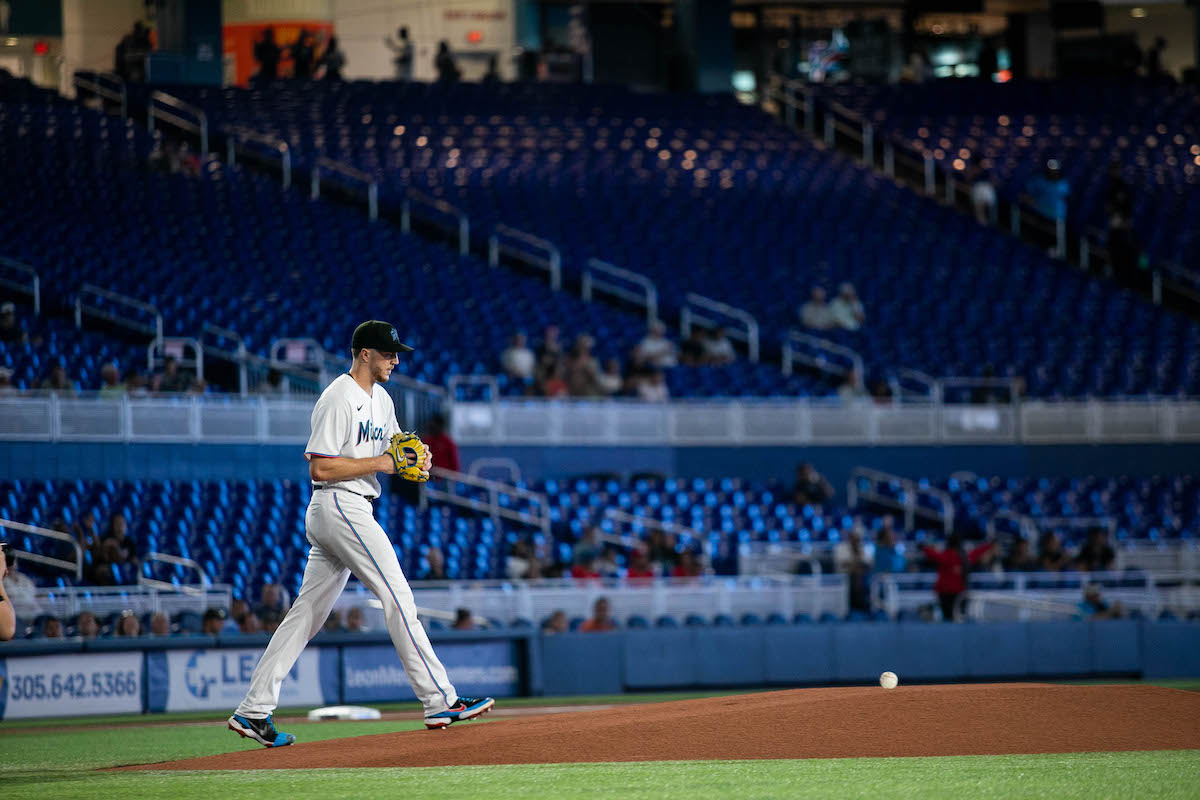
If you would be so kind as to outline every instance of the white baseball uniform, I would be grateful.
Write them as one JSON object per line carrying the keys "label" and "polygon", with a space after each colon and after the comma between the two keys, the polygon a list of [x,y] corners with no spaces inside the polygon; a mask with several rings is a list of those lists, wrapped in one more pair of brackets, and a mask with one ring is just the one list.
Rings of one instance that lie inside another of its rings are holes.
{"label": "white baseball uniform", "polygon": [[[254,671],[249,690],[236,712],[248,718],[264,718],[278,706],[281,684],[309,640],[321,629],[352,572],[381,600],[389,633],[411,684],[427,715],[444,711],[458,700],[456,693],[419,620],[412,593],[387,534],[373,517],[371,502],[381,491],[376,475],[315,485],[306,516],[306,532],[311,548],[298,596],[275,632]],[[334,380],[322,393],[311,415],[311,434],[304,457],[375,457],[384,453],[393,434],[399,431],[393,402],[383,386],[374,385],[368,395],[347,372]]]}

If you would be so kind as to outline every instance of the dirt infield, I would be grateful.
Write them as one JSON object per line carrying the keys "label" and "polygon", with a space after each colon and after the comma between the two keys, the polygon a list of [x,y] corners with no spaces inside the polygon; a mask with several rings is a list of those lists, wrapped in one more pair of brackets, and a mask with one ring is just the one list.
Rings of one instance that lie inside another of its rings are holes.
{"label": "dirt infield", "polygon": [[284,769],[732,759],[782,759],[845,757],[1055,753],[1097,751],[1200,749],[1200,694],[1161,688],[1133,686],[1058,686],[1038,684],[994,684],[903,687],[889,691],[875,687],[809,689],[617,707],[612,709],[460,724],[443,731],[414,731],[299,744],[277,750],[261,748],[196,759],[130,767],[124,769]]}

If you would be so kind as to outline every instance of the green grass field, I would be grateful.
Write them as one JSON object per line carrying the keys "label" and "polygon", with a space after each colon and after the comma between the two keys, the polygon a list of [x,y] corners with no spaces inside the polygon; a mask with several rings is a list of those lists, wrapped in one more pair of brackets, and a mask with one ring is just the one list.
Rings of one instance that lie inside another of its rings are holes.
{"label": "green grass field", "polygon": [[[352,770],[100,773],[106,767],[210,755],[251,747],[223,727],[223,715],[205,713],[147,717],[119,717],[7,722],[0,725],[0,796],[7,798],[202,798],[212,800],[214,792],[304,800],[371,797],[470,798],[547,797],[686,798],[867,797],[928,798],[947,797],[1200,798],[1200,751],[921,758],[631,763]],[[420,728],[420,721],[296,723],[287,727],[304,742]],[[568,698],[505,701],[509,706],[672,700],[708,694]],[[1200,690],[1200,681],[1178,681],[1159,685]],[[506,724],[501,719],[478,724]]]}

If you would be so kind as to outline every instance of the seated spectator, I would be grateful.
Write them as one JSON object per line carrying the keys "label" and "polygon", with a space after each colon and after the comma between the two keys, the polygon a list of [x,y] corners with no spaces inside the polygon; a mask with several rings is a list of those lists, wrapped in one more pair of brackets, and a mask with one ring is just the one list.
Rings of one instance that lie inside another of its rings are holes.
{"label": "seated spectator", "polygon": [[59,363],[54,365],[46,378],[39,384],[38,388],[42,390],[67,394],[75,394],[75,384],[68,378],[64,364]]}
{"label": "seated spectator", "polygon": [[656,370],[640,381],[637,387],[637,397],[644,402],[652,402],[656,403],[667,402],[670,398],[669,390],[666,382],[664,373],[660,370]]}
{"label": "seated spectator", "polygon": [[708,340],[703,329],[698,326],[692,326],[688,336],[681,344],[679,360],[683,366],[701,366],[708,363],[708,358],[706,345]]}
{"label": "seated spectator", "polygon": [[1104,619],[1118,619],[1124,616],[1124,611],[1120,603],[1109,603],[1103,598],[1099,584],[1089,583],[1085,587],[1083,600],[1077,605],[1083,619],[1099,620]]}
{"label": "seated spectator", "polygon": [[461,607],[456,610],[455,619],[450,628],[454,630],[467,631],[475,629],[473,619],[470,611],[465,608]]}
{"label": "seated spectator", "polygon": [[569,623],[566,614],[563,610],[559,609],[554,611],[546,620],[541,627],[542,634],[560,634],[569,632]]}
{"label": "seated spectator", "polygon": [[22,562],[20,558],[14,558],[4,579],[5,595],[11,603],[14,613],[19,620],[28,621],[42,614],[42,609],[36,598],[36,586],[34,582],[28,575],[21,571]]}
{"label": "seated spectator", "polygon": [[661,370],[673,367],[678,364],[678,350],[675,344],[666,337],[666,327],[662,322],[656,321],[649,325],[647,334],[635,347],[633,353],[633,360],[638,364]]}
{"label": "seated spectator", "polygon": [[597,567],[597,555],[585,554],[576,554],[575,562],[570,571],[570,576],[575,579],[597,579],[602,577]]}
{"label": "seated spectator", "polygon": [[0,367],[0,397],[11,396],[17,394],[17,390],[12,383],[12,370],[6,367]]}
{"label": "seated spectator", "polygon": [[797,505],[821,505],[830,501],[834,496],[834,488],[826,478],[810,463],[801,463],[796,470],[795,485],[793,491],[793,502]]}
{"label": "seated spectator", "polygon": [[363,633],[369,630],[365,622],[365,614],[362,608],[358,606],[354,606],[347,612],[345,626],[346,633]]}
{"label": "seated spectator", "polygon": [[695,554],[690,550],[684,550],[678,554],[678,561],[672,569],[670,573],[672,578],[695,578],[702,575],[702,568]]}
{"label": "seated spectator", "polygon": [[93,555],[93,562],[85,571],[88,582],[100,586],[110,586],[119,584],[118,576],[114,572],[114,567],[122,563],[122,552],[117,540],[110,537],[102,540]]}
{"label": "seated spectator", "polygon": [[612,631],[616,629],[616,625],[610,615],[610,604],[606,598],[602,597],[596,600],[593,607],[593,615],[580,626],[580,632],[601,632]]}
{"label": "seated spectator", "polygon": [[532,579],[541,577],[541,565],[529,543],[523,540],[518,540],[514,544],[510,553],[506,560],[505,572],[507,577],[514,580],[525,579]]}
{"label": "seated spectator", "polygon": [[536,362],[534,353],[527,345],[527,340],[524,332],[516,332],[511,336],[508,347],[501,354],[501,365],[505,373],[511,377],[521,380],[531,380],[534,376]]}
{"label": "seated spectator", "polygon": [[238,632],[245,635],[262,633],[263,629],[262,623],[258,616],[253,612],[248,612],[242,616],[238,623]]}
{"label": "seated spectator", "polygon": [[419,580],[446,580],[447,578],[445,571],[443,554],[439,548],[430,546],[426,549],[424,561],[419,568],[416,578]]}
{"label": "seated spectator", "polygon": [[568,385],[565,379],[565,368],[563,362],[557,361],[539,386],[539,394],[546,397],[555,398],[566,397],[569,393]]}
{"label": "seated spectator", "polygon": [[105,533],[101,538],[101,544],[110,539],[116,542],[118,549],[118,557],[113,563],[131,563],[135,565],[139,563],[136,541],[128,535],[128,522],[122,513],[116,512],[110,518],[108,527]]}
{"label": "seated spectator", "polygon": [[1062,571],[1066,569],[1070,562],[1069,556],[1064,549],[1060,538],[1054,532],[1048,532],[1043,536],[1040,547],[1039,560],[1040,569],[1046,571]]}
{"label": "seated spectator", "polygon": [[557,326],[551,325],[545,328],[542,341],[536,351],[535,356],[534,378],[537,383],[544,384],[553,374],[563,358],[563,348],[559,336],[559,330]]}
{"label": "seated spectator", "polygon": [[867,397],[867,393],[864,389],[862,377],[857,370],[852,368],[847,371],[837,389],[837,394],[842,403],[849,405],[854,404]]}
{"label": "seated spectator", "polygon": [[0,342],[7,345],[22,344],[28,341],[28,335],[21,325],[17,321],[14,302],[4,302],[0,307]]}
{"label": "seated spectator", "polygon": [[135,613],[131,610],[124,610],[115,625],[114,636],[122,638],[134,638],[141,635],[141,624],[139,619]]}
{"label": "seated spectator", "polygon": [[76,625],[77,635],[84,640],[96,639],[100,633],[100,626],[96,615],[90,611],[84,611],[79,614],[76,621]]}
{"label": "seated spectator", "polygon": [[257,393],[270,396],[279,396],[287,393],[287,389],[282,372],[274,367],[270,367],[263,383],[258,386]]}
{"label": "seated spectator", "polygon": [[134,397],[147,397],[150,395],[149,380],[145,375],[135,371],[128,374],[126,382],[126,391],[129,396]]}
{"label": "seated spectator", "polygon": [[647,550],[643,547],[639,546],[632,552],[626,574],[629,579],[652,579],[657,577],[658,573],[650,562]]}
{"label": "seated spectator", "polygon": [[734,362],[737,356],[736,351],[724,327],[717,327],[710,332],[704,344],[704,350],[707,363],[715,365],[724,365]]}
{"label": "seated spectator", "polygon": [[166,356],[163,371],[154,377],[153,391],[157,393],[182,393],[188,391],[192,383],[192,376],[180,370],[177,359],[173,356]]}
{"label": "seated spectator", "polygon": [[190,382],[188,389],[188,393],[192,395],[202,395],[206,393],[207,389],[207,384],[202,378],[196,377]]}
{"label": "seated spectator", "polygon": [[829,305],[829,313],[835,325],[844,330],[856,331],[860,329],[865,319],[865,313],[863,305],[857,295],[855,288],[851,283],[845,282],[840,285],[838,295]]}
{"label": "seated spectator", "polygon": [[1076,560],[1077,568],[1083,571],[1106,571],[1112,568],[1115,558],[1115,552],[1108,542],[1107,532],[1102,528],[1094,527],[1089,530],[1085,543],[1080,550]]}
{"label": "seated spectator", "polygon": [[624,379],[622,374],[620,361],[614,357],[607,360],[603,373],[597,376],[597,384],[600,391],[603,395],[613,396],[621,393],[624,386]]}
{"label": "seated spectator", "polygon": [[834,328],[836,324],[829,305],[826,301],[826,293],[824,289],[818,286],[812,288],[809,300],[801,306],[798,312],[802,326],[815,331],[822,331]]}
{"label": "seated spectator", "polygon": [[171,626],[169,617],[162,611],[153,613],[149,621],[149,634],[153,636],[169,636],[171,633]]}
{"label": "seated spectator", "polygon": [[61,639],[64,635],[62,622],[57,616],[49,616],[43,623],[41,636],[47,639]]}
{"label": "seated spectator", "polygon": [[281,618],[288,609],[289,605],[286,601],[280,586],[275,583],[264,583],[261,589],[260,602],[253,610],[264,623],[268,614],[274,614]]}
{"label": "seated spectator", "polygon": [[678,557],[675,547],[675,537],[657,529],[650,532],[647,543],[648,558],[660,574],[665,570],[670,570],[675,564]]}
{"label": "seated spectator", "polygon": [[252,612],[249,604],[244,598],[236,598],[232,600],[229,615],[235,622],[240,622],[241,618],[246,614]]}
{"label": "seated spectator", "polygon": [[574,397],[594,397],[602,394],[599,383],[600,367],[592,351],[594,344],[592,337],[585,335],[579,335],[565,360],[564,374],[569,394]]}
{"label": "seated spectator", "polygon": [[461,464],[458,447],[448,431],[447,419],[444,413],[438,412],[432,415],[426,423],[422,432],[422,440],[428,447],[433,460],[433,466],[442,468],[456,472],[461,472]]}
{"label": "seated spectator", "polygon": [[332,610],[322,628],[322,631],[326,633],[339,633],[345,631],[342,624],[340,612],[336,610]]}
{"label": "seated spectator", "polygon": [[99,544],[98,527],[93,512],[89,510],[84,510],[72,525],[72,532],[83,551],[93,551]]}
{"label": "seated spectator", "polygon": [[890,405],[893,399],[893,392],[891,387],[887,381],[882,379],[876,379],[871,385],[869,393],[871,397],[877,405]]}
{"label": "seated spectator", "polygon": [[282,621],[284,614],[273,612],[268,612],[260,616],[263,632],[268,633],[274,633]]}
{"label": "seated spectator", "polygon": [[226,617],[225,612],[218,608],[213,607],[206,610],[202,622],[201,634],[208,636],[215,636],[221,634]]}
{"label": "seated spectator", "polygon": [[1037,571],[1040,566],[1039,561],[1033,552],[1029,542],[1023,538],[1017,538],[1013,543],[1007,557],[1002,564],[1006,571],[1017,572],[1026,572]]}
{"label": "seated spectator", "polygon": [[878,573],[904,573],[907,567],[906,558],[897,546],[897,539],[893,518],[890,514],[883,517],[883,523],[876,535],[876,542],[874,552],[874,571]]}
{"label": "seated spectator", "polygon": [[126,390],[125,384],[121,382],[119,371],[115,363],[110,362],[103,365],[101,372],[102,385],[99,391],[100,398],[113,399],[119,398],[125,394]]}

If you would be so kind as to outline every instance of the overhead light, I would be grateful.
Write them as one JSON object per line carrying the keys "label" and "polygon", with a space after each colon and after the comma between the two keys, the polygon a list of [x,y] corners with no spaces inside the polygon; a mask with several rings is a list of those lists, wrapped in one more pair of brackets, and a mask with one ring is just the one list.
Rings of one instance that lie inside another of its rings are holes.
{"label": "overhead light", "polygon": [[1135,7],[1130,9],[1130,17],[1140,19],[1147,17],[1147,12],[1145,8],[1141,7]]}
{"label": "overhead light", "polygon": [[18,39],[15,37],[8,37],[5,42],[6,46],[12,47],[18,45]]}

